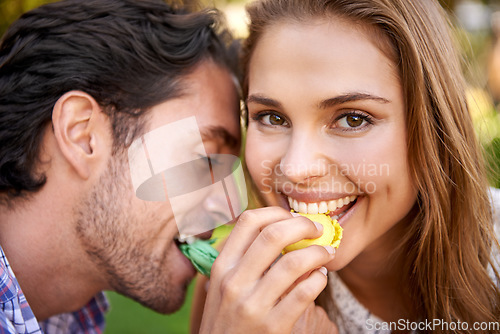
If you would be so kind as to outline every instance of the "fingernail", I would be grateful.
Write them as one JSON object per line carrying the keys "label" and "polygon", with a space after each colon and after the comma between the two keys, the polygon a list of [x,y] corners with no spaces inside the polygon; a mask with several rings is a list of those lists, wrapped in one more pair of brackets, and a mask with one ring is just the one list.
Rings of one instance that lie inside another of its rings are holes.
{"label": "fingernail", "polygon": [[313,222],[315,225],[318,231],[323,231],[323,225],[320,223],[313,221]]}
{"label": "fingernail", "polygon": [[327,250],[328,253],[332,255],[335,254],[335,250],[332,246],[328,245],[323,247]]}
{"label": "fingernail", "polygon": [[328,272],[326,268],[324,267],[320,267],[319,270],[320,272],[326,276],[327,276],[327,272]]}

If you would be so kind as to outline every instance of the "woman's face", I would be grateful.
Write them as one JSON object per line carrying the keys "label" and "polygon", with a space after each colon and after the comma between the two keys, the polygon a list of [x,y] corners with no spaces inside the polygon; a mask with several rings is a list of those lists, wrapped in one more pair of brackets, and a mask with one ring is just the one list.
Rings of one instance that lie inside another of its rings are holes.
{"label": "woman's face", "polygon": [[327,267],[331,270],[339,270],[361,254],[373,254],[382,245],[387,246],[391,229],[406,216],[415,203],[416,195],[408,169],[404,102],[397,68],[380,48],[382,44],[373,31],[338,20],[331,19],[307,23],[285,22],[268,27],[255,48],[249,67],[249,93],[248,97],[249,121],[246,148],[246,159],[250,173],[269,205],[277,205],[306,213],[330,212],[331,217],[337,217],[344,230],[344,236],[335,258]]}

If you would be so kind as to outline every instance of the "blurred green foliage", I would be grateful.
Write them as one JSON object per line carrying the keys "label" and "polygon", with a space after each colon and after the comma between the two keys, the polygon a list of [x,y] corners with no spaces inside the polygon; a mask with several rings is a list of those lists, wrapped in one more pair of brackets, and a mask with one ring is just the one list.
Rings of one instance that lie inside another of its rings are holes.
{"label": "blurred green foliage", "polygon": [[489,164],[490,170],[490,181],[491,185],[497,188],[500,188],[500,137],[495,138],[489,143],[485,147],[485,151],[487,159]]}
{"label": "blurred green foliage", "polygon": [[457,25],[454,31],[462,57],[463,72],[468,83],[469,87],[467,94],[468,105],[480,144],[482,145],[485,158],[487,165],[488,178],[491,185],[500,189],[500,105],[496,105],[491,95],[488,91],[489,69],[489,63],[495,38],[491,31],[484,31],[468,32]]}
{"label": "blurred green foliage", "polygon": [[189,287],[186,299],[187,301],[179,311],[170,315],[164,315],[156,313],[125,297],[113,292],[106,292],[110,301],[111,307],[106,319],[106,326],[104,334],[137,334],[141,333],[156,334],[184,334],[189,333],[189,321],[191,301],[194,287],[194,280]]}
{"label": "blurred green foliage", "polygon": [[5,31],[9,25],[23,13],[27,11],[37,7],[43,4],[56,1],[57,0],[0,0],[0,37]]}

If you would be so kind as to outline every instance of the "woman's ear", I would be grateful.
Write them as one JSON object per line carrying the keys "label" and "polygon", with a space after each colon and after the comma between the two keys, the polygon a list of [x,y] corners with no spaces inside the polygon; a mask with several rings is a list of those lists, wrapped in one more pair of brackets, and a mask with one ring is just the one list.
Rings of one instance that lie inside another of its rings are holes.
{"label": "woman's ear", "polygon": [[91,167],[99,156],[95,151],[98,143],[104,143],[104,138],[100,138],[105,132],[109,133],[108,122],[103,121],[107,116],[102,113],[102,109],[92,96],[86,93],[79,91],[70,91],[61,96],[55,104],[52,115],[52,121],[54,134],[60,150],[67,161],[74,169],[79,176],[85,179],[89,178],[92,169]]}

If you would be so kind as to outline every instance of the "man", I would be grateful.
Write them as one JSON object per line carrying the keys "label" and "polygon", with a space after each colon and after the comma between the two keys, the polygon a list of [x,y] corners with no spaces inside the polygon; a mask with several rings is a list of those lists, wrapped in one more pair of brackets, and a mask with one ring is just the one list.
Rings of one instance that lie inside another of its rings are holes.
{"label": "man", "polygon": [[239,154],[239,103],[230,65],[227,31],[220,29],[216,12],[208,11],[193,13],[153,0],[69,0],[43,6],[25,14],[13,24],[3,38],[0,52],[0,333],[99,333],[103,327],[106,302],[101,290],[114,290],[158,312],[169,313],[178,309],[184,301],[186,287],[195,274],[193,267],[178,249],[174,240],[178,232],[170,201],[145,201],[135,195],[129,163],[128,150],[132,143],[145,134],[166,125],[194,117],[203,141],[203,151],[207,154]]}

